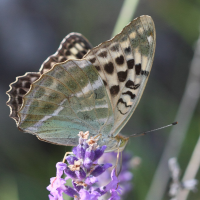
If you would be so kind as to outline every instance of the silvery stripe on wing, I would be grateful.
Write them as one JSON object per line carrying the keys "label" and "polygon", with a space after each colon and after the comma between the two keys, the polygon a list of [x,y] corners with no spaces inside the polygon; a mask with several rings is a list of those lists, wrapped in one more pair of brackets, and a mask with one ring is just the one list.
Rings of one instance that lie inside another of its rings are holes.
{"label": "silvery stripe on wing", "polygon": [[36,127],[40,127],[44,121],[48,120],[49,119],[54,116],[57,116],[60,111],[63,110],[64,107],[60,106],[61,107],[57,107],[59,108],[55,110],[52,114],[52,116],[44,116],[41,120],[34,124],[34,126],[28,128],[29,130],[33,132],[37,132],[38,128]]}

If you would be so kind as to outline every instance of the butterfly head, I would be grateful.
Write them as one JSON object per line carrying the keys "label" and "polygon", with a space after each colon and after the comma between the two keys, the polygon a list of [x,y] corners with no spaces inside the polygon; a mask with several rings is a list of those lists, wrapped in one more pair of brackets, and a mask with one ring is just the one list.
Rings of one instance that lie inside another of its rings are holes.
{"label": "butterfly head", "polygon": [[129,137],[126,137],[119,134],[120,135],[118,135],[114,138],[118,141],[117,150],[116,148],[117,152],[119,148],[119,152],[123,151],[127,144],[129,139]]}

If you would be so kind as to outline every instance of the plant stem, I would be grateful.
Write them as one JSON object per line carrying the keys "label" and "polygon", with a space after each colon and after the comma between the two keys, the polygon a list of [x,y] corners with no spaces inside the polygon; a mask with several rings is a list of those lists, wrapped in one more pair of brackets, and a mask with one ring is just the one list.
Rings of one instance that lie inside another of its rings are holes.
{"label": "plant stem", "polygon": [[123,6],[122,7],[118,18],[113,31],[112,36],[112,37],[119,33],[125,25],[129,23],[129,22],[133,20],[132,19],[134,15],[139,2],[139,0],[124,0]]}
{"label": "plant stem", "polygon": [[[195,147],[189,163],[186,170],[184,175],[182,179],[183,182],[191,179],[194,179],[199,169],[200,163],[200,135],[199,138]],[[181,190],[178,195],[177,198],[177,200],[186,200],[189,194],[189,190],[184,189],[186,190]]]}
{"label": "plant stem", "polygon": [[146,200],[159,200],[163,199],[163,198],[170,175],[167,164],[170,157],[178,157],[181,148],[189,126],[200,96],[200,65],[199,67],[200,59],[200,37],[197,42],[196,48],[195,50],[193,59],[191,64],[188,78],[184,93],[177,114],[175,121],[178,121],[178,125],[173,127],[167,142],[165,148],[154,176],[153,180],[146,198]]}

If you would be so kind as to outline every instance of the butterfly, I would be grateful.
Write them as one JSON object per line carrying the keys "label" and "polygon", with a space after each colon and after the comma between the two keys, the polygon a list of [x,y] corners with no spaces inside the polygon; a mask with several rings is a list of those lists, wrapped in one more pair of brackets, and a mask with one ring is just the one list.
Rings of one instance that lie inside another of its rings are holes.
{"label": "butterfly", "polygon": [[107,145],[107,152],[119,149],[123,150],[126,145],[129,138],[119,134],[120,131],[130,118],[138,104],[145,88],[151,69],[154,57],[156,42],[155,43],[156,36],[154,22],[150,16],[145,15],[137,18],[131,22],[118,34],[110,40],[104,42],[93,48],[86,38],[78,33],[72,33],[66,36],[61,43],[56,53],[47,58],[42,65],[39,72],[29,72],[22,76],[17,77],[15,82],[10,84],[10,89],[7,93],[9,97],[7,104],[10,108],[10,117],[14,119],[19,129],[25,132],[36,135],[38,139],[44,141],[59,145],[74,146],[78,144],[78,137],[77,133],[80,131],[89,131],[91,136],[95,136],[100,135],[99,145]]}

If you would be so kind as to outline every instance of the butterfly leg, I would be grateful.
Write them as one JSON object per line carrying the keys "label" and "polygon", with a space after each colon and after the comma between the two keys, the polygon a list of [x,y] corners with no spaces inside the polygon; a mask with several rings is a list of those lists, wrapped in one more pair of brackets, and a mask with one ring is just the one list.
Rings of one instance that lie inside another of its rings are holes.
{"label": "butterfly leg", "polygon": [[73,152],[66,152],[63,158],[63,161],[61,162],[65,163],[65,159],[68,154],[73,154]]}
{"label": "butterfly leg", "polygon": [[[102,137],[102,134],[100,133],[98,135],[94,136],[94,139],[98,138],[98,141]],[[98,138],[99,137],[99,138]]]}
{"label": "butterfly leg", "polygon": [[[115,169],[115,172],[117,177],[118,177],[121,171],[122,167],[122,153],[118,147],[117,156],[117,158],[115,166],[116,171]],[[119,170],[118,167],[118,163],[119,165]]]}

